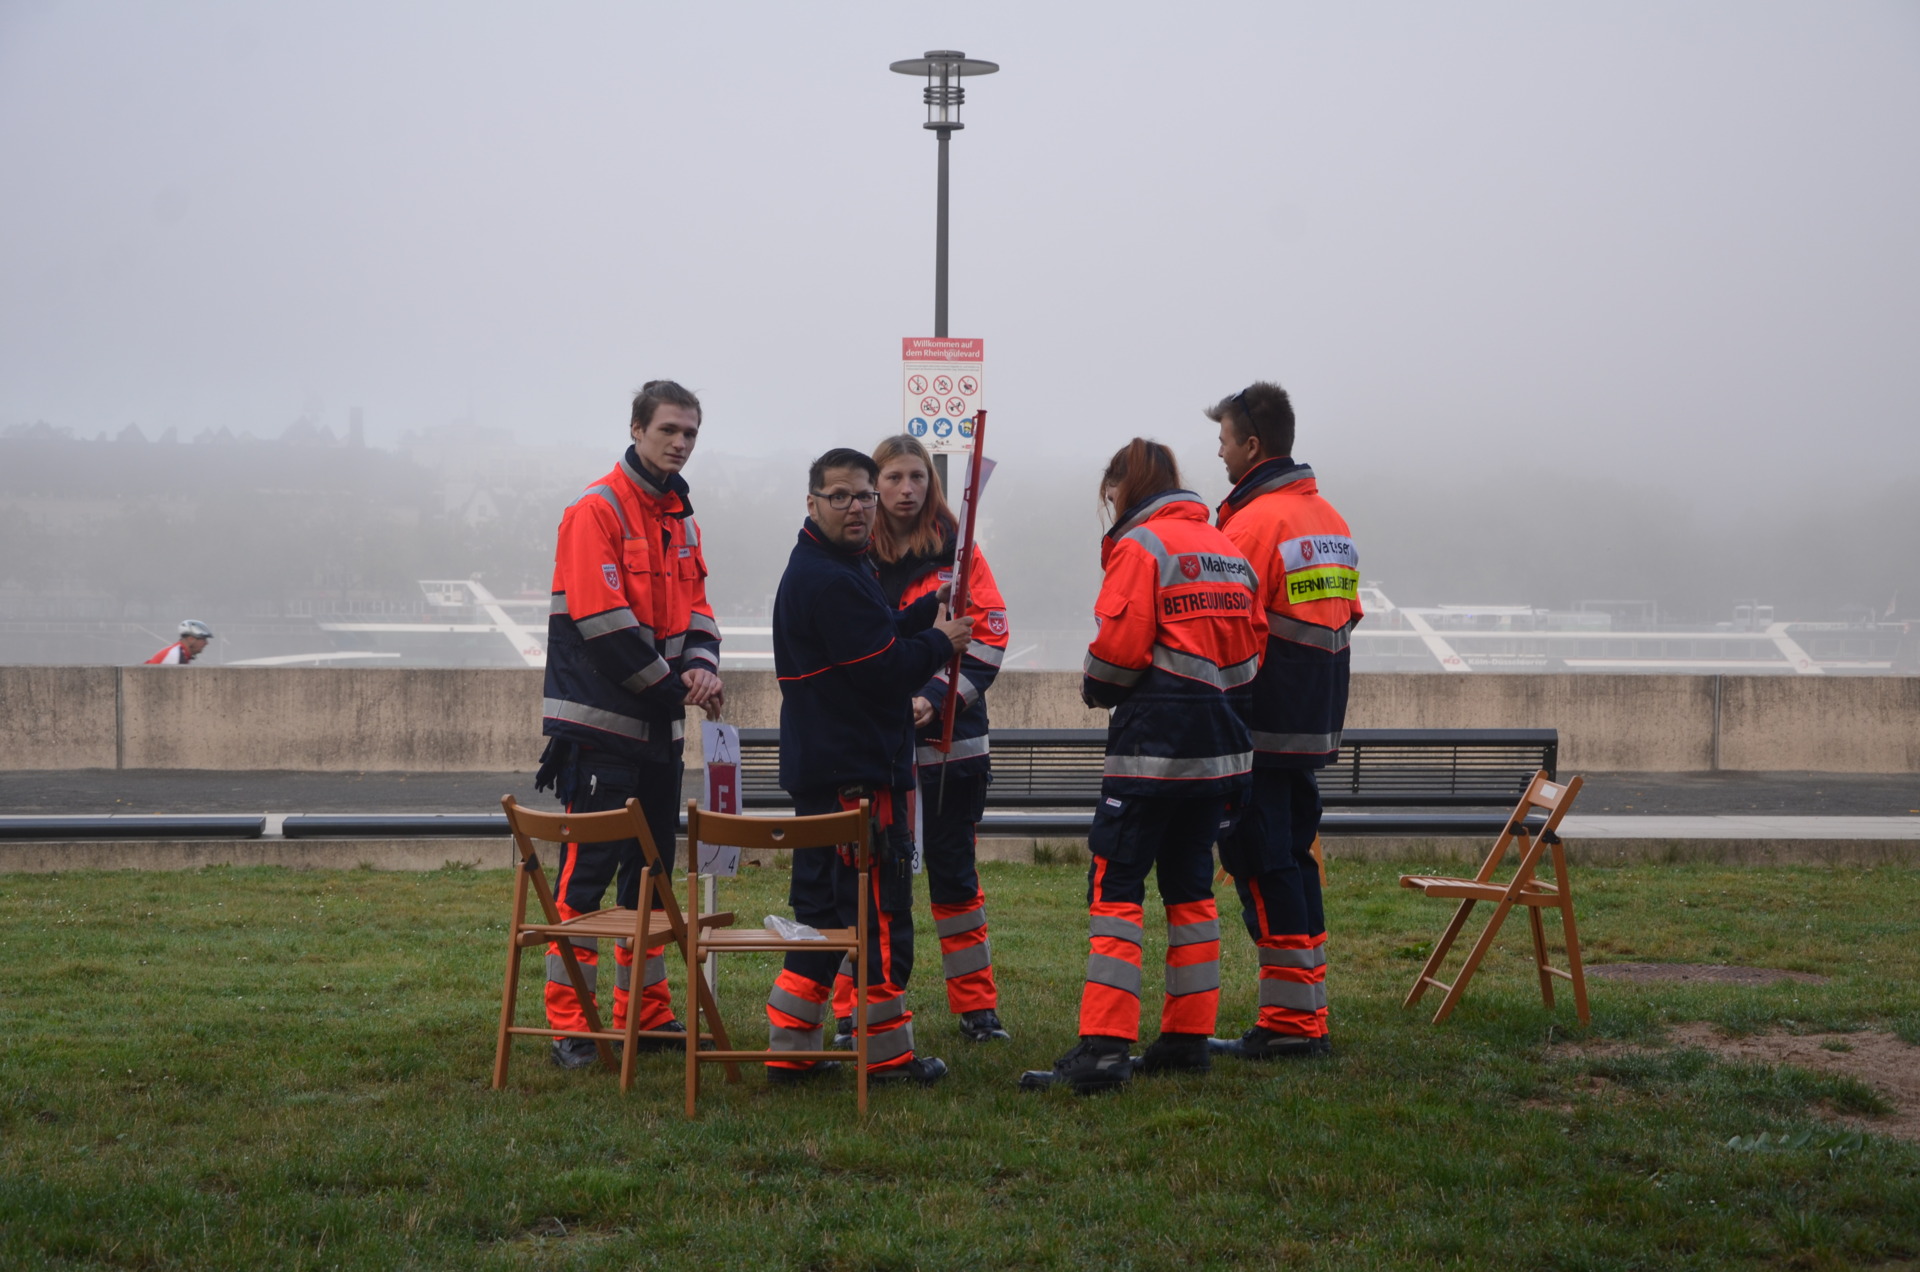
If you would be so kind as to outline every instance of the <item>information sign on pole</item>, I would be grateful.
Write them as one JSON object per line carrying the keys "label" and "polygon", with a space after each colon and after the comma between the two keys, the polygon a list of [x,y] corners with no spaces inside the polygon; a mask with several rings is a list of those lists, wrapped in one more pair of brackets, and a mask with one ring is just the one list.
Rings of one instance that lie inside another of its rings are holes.
{"label": "information sign on pole", "polygon": [[984,340],[976,338],[903,337],[903,431],[921,441],[931,453],[967,453],[971,448],[976,412],[983,406]]}
{"label": "information sign on pole", "polygon": [[[706,777],[706,798],[703,805],[708,811],[735,814],[741,812],[740,771],[740,750],[737,726],[707,721],[701,725]],[[701,843],[698,847],[698,872],[710,876],[717,875],[731,877],[738,873],[739,848]]]}

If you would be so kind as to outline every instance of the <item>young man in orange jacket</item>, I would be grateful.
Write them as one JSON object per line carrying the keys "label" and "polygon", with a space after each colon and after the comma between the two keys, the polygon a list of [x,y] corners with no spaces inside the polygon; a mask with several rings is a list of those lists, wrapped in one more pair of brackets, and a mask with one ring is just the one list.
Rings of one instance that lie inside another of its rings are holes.
{"label": "young man in orange jacket", "polygon": [[1238,1039],[1213,1039],[1213,1052],[1256,1060],[1309,1057],[1329,1053],[1325,984],[1325,928],[1317,864],[1311,854],[1323,811],[1313,771],[1332,762],[1338,753],[1348,697],[1351,631],[1360,619],[1358,558],[1346,521],[1318,492],[1314,472],[1291,457],[1296,423],[1288,394],[1277,384],[1257,382],[1206,411],[1219,426],[1220,455],[1235,486],[1217,511],[1217,526],[1252,564],[1260,580],[1256,603],[1264,612],[1267,640],[1248,719],[1254,747],[1253,792],[1235,828],[1219,844],[1220,860],[1235,880],[1247,929],[1259,951],[1259,1008],[1257,1022]]}
{"label": "young man in orange jacket", "polygon": [[[682,469],[691,456],[703,418],[698,398],[673,381],[651,381],[635,396],[629,421],[631,443],[615,468],[592,485],[564,512],[559,526],[549,622],[542,729],[550,739],[535,788],[550,786],[572,812],[604,811],[637,797],[666,869],[673,871],[680,804],[684,715],[689,706],[716,715],[725,698],[718,672],[720,634],[705,592],[706,564]],[[637,841],[562,846],[555,892],[563,919],[597,910],[617,874],[617,905],[636,906],[644,861]],[[616,942],[613,1028],[623,1027],[629,1010],[639,1010],[641,1030],[676,1030],[661,947],[649,949],[636,970],[637,952]],[[549,945],[545,1007],[554,1029],[583,1030],[588,1022],[556,945]],[[562,1068],[586,1067],[597,1057],[590,1039],[556,1038],[551,1059]],[[594,990],[599,966],[597,943],[576,941],[576,957]],[[640,1045],[649,1050],[672,1044],[645,1038]],[[637,1002],[632,978],[642,972]]]}

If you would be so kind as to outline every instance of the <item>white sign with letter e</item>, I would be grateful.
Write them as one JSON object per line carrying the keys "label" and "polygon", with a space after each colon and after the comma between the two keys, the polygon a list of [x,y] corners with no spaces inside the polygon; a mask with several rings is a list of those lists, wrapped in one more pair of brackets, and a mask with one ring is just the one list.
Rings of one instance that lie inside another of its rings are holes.
{"label": "white sign with letter e", "polygon": [[[737,726],[706,720],[701,727],[706,778],[705,798],[702,807],[711,812],[738,814],[741,810],[740,767],[740,747]],[[697,851],[698,873],[732,877],[738,874],[740,854],[738,847],[700,843]]]}
{"label": "white sign with letter e", "polygon": [[976,338],[908,337],[903,338],[903,431],[921,441],[933,453],[965,453],[971,449],[976,411],[983,406],[984,340]]}

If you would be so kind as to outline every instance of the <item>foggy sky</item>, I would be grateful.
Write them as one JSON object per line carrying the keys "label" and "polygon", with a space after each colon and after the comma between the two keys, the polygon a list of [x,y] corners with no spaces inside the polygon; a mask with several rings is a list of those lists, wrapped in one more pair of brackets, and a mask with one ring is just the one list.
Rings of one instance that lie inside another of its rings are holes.
{"label": "foggy sky", "polygon": [[1002,62],[1002,74],[970,82],[965,131],[954,139],[954,334],[985,336],[997,455],[1090,492],[1095,459],[1138,431],[1211,455],[1199,407],[1259,375],[1287,383],[1302,416],[1298,454],[1322,469],[1424,476],[1508,466],[1766,495],[1823,478],[1874,481],[1920,471],[1920,234],[1920,7],[1902,3],[1155,5],[190,3],[140,6],[3,0],[0,40],[0,426],[39,419],[78,430],[278,430],[302,414],[343,429],[348,407],[365,407],[370,441],[460,420],[513,431],[518,441],[620,442],[627,396],[643,379],[670,375],[702,392],[709,454],[867,444],[898,423],[899,337],[930,332],[934,155],[915,81],[887,73],[887,62],[944,46]]}

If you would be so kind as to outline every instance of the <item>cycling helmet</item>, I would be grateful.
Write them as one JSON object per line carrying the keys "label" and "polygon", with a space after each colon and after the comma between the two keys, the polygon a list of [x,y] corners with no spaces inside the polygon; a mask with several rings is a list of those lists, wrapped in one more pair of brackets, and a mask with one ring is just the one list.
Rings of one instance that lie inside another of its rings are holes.
{"label": "cycling helmet", "polygon": [[193,619],[186,619],[179,624],[179,636],[184,637],[196,637],[209,640],[214,639],[214,633],[208,625],[201,621]]}

